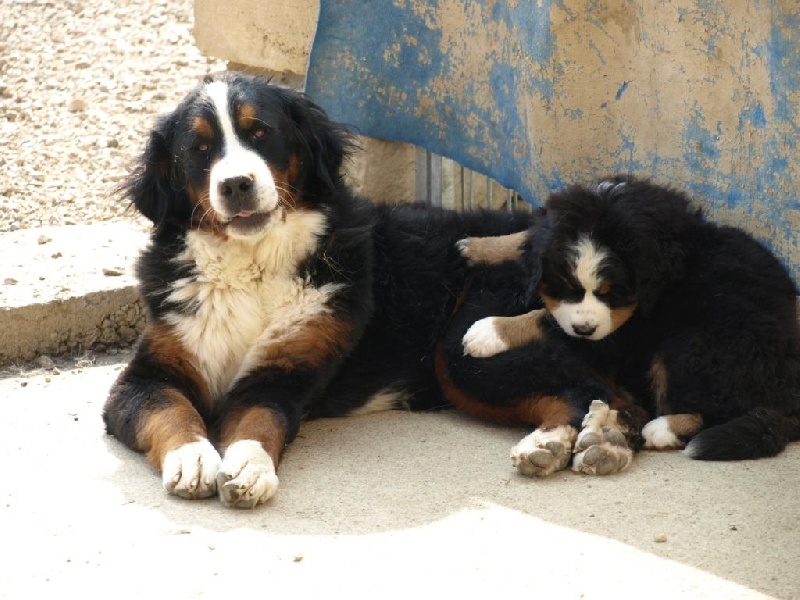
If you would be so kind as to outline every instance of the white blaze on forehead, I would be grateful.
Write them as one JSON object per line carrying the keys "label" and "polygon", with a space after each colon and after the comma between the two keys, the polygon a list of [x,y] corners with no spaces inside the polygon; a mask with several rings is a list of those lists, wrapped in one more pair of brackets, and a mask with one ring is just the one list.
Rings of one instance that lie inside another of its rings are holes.
{"label": "white blaze on forehead", "polygon": [[228,85],[220,81],[214,81],[209,83],[205,86],[205,90],[213,104],[224,142],[226,148],[233,143],[238,143],[234,129],[228,97]]}
{"label": "white blaze on forehead", "polygon": [[[585,292],[579,301],[563,301],[551,312],[561,327],[568,335],[579,336],[592,340],[602,339],[614,330],[614,324],[610,307],[594,294],[603,282],[599,274],[602,264],[608,255],[607,251],[599,247],[587,236],[582,236],[572,248],[572,257],[574,276]],[[580,333],[591,330],[591,334]]]}
{"label": "white blaze on forehead", "polygon": [[574,270],[576,279],[586,291],[593,292],[600,287],[601,282],[599,274],[600,268],[607,255],[606,251],[596,246],[590,238],[583,236],[578,241],[573,249],[574,255]]}
{"label": "white blaze on forehead", "polygon": [[246,176],[253,179],[255,196],[258,200],[254,212],[269,212],[278,205],[278,196],[274,179],[270,170],[261,156],[253,150],[244,146],[236,133],[229,98],[229,87],[226,82],[214,81],[205,85],[205,90],[213,105],[219,126],[222,132],[222,157],[212,166],[209,181],[211,206],[225,219],[235,216],[228,214],[219,196],[219,183],[229,178]]}

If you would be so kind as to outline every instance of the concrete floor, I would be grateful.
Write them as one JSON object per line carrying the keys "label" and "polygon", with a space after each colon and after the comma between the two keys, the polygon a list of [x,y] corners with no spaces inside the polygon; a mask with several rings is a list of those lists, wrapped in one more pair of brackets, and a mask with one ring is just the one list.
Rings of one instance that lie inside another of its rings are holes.
{"label": "concrete floor", "polygon": [[0,385],[5,414],[0,424],[0,523],[5,557],[0,568],[0,597],[216,598],[226,596],[274,597],[279,592],[306,599],[313,594],[349,598],[466,597],[511,598],[520,593],[547,599],[650,598],[800,598],[800,444],[795,444],[776,459],[720,464],[693,462],[678,453],[641,453],[627,472],[603,479],[564,473],[542,481],[517,476],[508,459],[509,448],[525,433],[476,422],[453,412],[434,414],[391,413],[305,424],[281,467],[281,490],[269,504],[251,512],[226,509],[217,500],[187,501],[167,496],[149,464],[104,434],[100,414],[107,389],[128,356],[124,354],[78,368],[61,365],[59,371],[7,372]]}

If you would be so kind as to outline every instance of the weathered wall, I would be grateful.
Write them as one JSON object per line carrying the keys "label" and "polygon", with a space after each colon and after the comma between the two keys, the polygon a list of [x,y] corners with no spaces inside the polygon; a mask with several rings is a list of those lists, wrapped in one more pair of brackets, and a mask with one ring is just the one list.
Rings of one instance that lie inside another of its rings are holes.
{"label": "weathered wall", "polygon": [[[492,177],[536,203],[549,191],[568,183],[620,171],[646,175],[690,189],[718,220],[745,227],[773,248],[800,280],[800,246],[795,232],[800,225],[800,153],[796,147],[800,124],[800,4],[795,0],[762,0],[734,2],[719,0],[394,0],[290,0],[196,0],[196,33],[199,47],[207,53],[243,64],[302,76],[315,27],[317,10],[321,10],[308,76],[309,91],[333,117],[352,124],[370,137],[418,144]],[[375,157],[355,170],[376,177],[378,197],[409,197],[414,177],[396,178],[414,165],[410,147],[399,152],[380,150],[390,163]],[[390,179],[381,179],[382,164],[394,166]]]}
{"label": "weathered wall", "polygon": [[336,118],[357,124],[367,135],[416,143],[491,176],[536,203],[551,189],[613,172],[635,172],[690,189],[717,220],[742,225],[770,245],[799,276],[800,250],[798,246],[800,159],[796,144],[800,122],[800,4],[794,0],[727,2],[720,0],[533,0],[398,0],[363,4],[354,0],[323,1],[308,75],[308,89]]}

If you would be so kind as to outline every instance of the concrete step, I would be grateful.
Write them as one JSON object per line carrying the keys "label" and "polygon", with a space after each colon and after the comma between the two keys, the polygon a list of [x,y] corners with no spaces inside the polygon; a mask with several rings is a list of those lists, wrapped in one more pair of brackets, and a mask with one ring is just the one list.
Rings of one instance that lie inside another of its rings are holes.
{"label": "concrete step", "polygon": [[105,222],[92,224],[29,229],[0,233],[0,360],[0,364],[28,361],[42,354],[57,354],[92,349],[101,351],[130,345],[144,326],[144,315],[135,286],[134,262],[140,250],[147,243],[147,233],[141,225],[129,222]]}

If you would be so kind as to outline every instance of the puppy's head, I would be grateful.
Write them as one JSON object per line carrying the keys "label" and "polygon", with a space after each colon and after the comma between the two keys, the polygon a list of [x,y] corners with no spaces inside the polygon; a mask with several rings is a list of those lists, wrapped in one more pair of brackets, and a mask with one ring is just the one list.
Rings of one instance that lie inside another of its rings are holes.
{"label": "puppy's head", "polygon": [[538,291],[550,312],[568,335],[593,340],[603,339],[621,327],[638,310],[646,315],[650,313],[664,287],[682,276],[684,259],[683,233],[686,222],[686,202],[683,197],[644,181],[626,178],[613,178],[589,187],[574,186],[551,196],[547,204],[549,226],[548,237],[542,251],[542,273]]}
{"label": "puppy's head", "polygon": [[223,236],[246,238],[256,236],[288,211],[319,208],[335,200],[337,187],[341,185],[341,165],[351,146],[350,137],[342,127],[330,121],[322,110],[302,94],[278,87],[259,77],[227,73],[208,78],[184,99],[174,111],[161,119],[152,130],[146,149],[124,188],[138,210],[157,225],[168,223],[181,227],[208,230]]}

